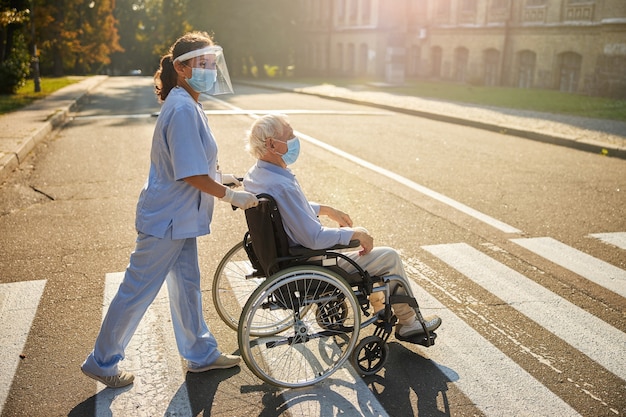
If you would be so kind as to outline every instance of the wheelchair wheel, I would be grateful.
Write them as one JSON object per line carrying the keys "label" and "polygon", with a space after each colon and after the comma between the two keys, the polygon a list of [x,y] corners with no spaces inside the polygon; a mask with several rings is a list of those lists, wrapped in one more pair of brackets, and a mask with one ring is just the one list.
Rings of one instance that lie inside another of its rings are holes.
{"label": "wheelchair wheel", "polygon": [[386,342],[380,337],[371,335],[364,338],[356,347],[351,357],[351,362],[352,364],[359,374],[364,376],[376,374],[384,365],[388,357],[389,348]]}
{"label": "wheelchair wheel", "polygon": [[[265,382],[282,387],[294,388],[312,385],[330,376],[349,358],[357,342],[360,325],[360,308],[351,287],[337,274],[327,269],[315,266],[296,266],[279,272],[258,287],[250,297],[242,312],[238,334],[238,339],[241,355],[250,370]],[[274,324],[275,328],[272,334],[254,336],[253,331],[261,327],[270,328]],[[288,319],[289,326],[284,325]]]}
{"label": "wheelchair wheel", "polygon": [[240,242],[230,249],[226,254],[219,264],[215,273],[212,285],[212,295],[214,304],[218,314],[227,325],[234,330],[238,330],[238,323],[242,308],[252,293],[265,279],[264,277],[254,278],[247,278],[247,275],[252,274],[254,270],[244,248],[243,242]]}

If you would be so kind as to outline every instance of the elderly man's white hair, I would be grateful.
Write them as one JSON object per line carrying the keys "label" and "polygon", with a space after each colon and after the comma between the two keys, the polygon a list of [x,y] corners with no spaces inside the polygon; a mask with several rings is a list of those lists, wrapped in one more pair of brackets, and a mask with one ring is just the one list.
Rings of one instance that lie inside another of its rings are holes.
{"label": "elderly man's white hair", "polygon": [[278,138],[282,136],[284,127],[289,123],[286,114],[267,114],[257,119],[253,124],[251,128],[247,133],[247,137],[246,150],[254,157],[258,159],[264,156],[267,150],[265,142],[268,137],[274,138]]}

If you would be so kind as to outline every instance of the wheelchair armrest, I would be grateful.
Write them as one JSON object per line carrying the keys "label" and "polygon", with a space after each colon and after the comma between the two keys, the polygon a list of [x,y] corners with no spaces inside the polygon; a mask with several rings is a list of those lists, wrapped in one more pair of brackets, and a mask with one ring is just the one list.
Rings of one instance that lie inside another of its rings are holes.
{"label": "wheelchair armrest", "polygon": [[351,240],[348,245],[336,245],[329,248],[321,249],[316,250],[307,248],[302,246],[295,246],[289,248],[290,255],[295,256],[306,256],[310,257],[322,255],[327,252],[330,251],[340,250],[344,249],[355,248],[360,246],[360,240]]}

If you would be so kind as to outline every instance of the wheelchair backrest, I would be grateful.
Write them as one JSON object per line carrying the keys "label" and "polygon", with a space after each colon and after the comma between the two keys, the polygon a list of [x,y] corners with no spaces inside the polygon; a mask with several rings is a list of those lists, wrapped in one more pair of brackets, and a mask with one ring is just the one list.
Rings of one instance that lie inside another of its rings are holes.
{"label": "wheelchair backrest", "polygon": [[252,246],[257,259],[266,276],[269,276],[281,269],[276,259],[289,256],[289,244],[287,235],[284,229],[281,217],[275,201],[270,195],[266,194],[258,194],[259,204],[255,207],[245,210],[245,214]]}

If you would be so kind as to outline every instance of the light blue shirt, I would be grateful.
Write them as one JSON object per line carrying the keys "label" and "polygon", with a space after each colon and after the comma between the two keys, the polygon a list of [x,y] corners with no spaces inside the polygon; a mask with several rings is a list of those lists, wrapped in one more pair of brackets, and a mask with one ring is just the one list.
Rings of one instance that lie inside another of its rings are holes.
{"label": "light blue shirt", "polygon": [[347,245],[350,241],[354,231],[350,228],[332,228],[323,226],[318,217],[320,209],[319,204],[308,202],[294,174],[289,170],[259,159],[256,164],[247,172],[243,183],[245,190],[257,195],[263,193],[271,195],[275,200],[279,209],[285,230],[292,246],[301,245],[310,249],[325,249],[338,244]]}
{"label": "light blue shirt", "polygon": [[214,198],[183,181],[184,178],[197,175],[208,175],[215,180],[217,169],[217,146],[201,104],[196,102],[184,89],[177,87],[171,90],[162,106],[153,135],[149,176],[139,197],[136,214],[136,228],[140,232],[160,238],[164,237],[168,228],[172,226],[172,239],[179,239],[201,236],[210,233],[210,226],[214,205]]}

